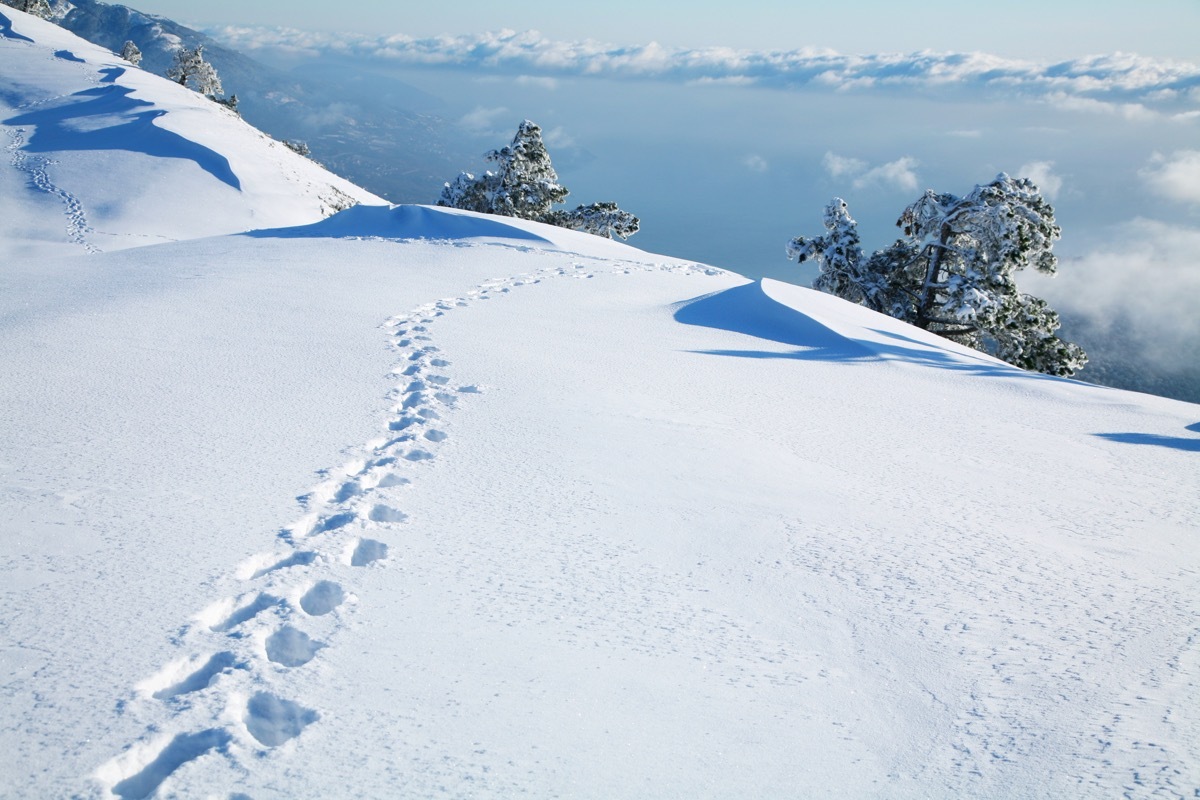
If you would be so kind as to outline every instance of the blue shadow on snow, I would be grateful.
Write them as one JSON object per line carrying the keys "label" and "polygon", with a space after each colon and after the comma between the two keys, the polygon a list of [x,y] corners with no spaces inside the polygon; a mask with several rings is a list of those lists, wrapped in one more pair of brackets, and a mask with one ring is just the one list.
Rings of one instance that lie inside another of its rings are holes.
{"label": "blue shadow on snow", "polygon": [[[1111,441],[1129,444],[1158,446],[1188,452],[1200,452],[1200,438],[1184,438],[1142,433],[1101,433],[1094,436]],[[1200,422],[1195,425],[1187,426],[1188,430],[1200,430]]]}
{"label": "blue shadow on snow", "polygon": [[[133,89],[114,85],[107,85],[74,93],[71,98],[83,98],[79,101],[22,114],[3,121],[10,125],[33,125],[37,128],[23,149],[27,152],[122,150],[141,153],[154,157],[191,160],[203,170],[224,183],[240,191],[240,181],[224,156],[183,136],[156,126],[153,121],[167,112],[160,109],[133,112],[141,108],[152,107],[151,103],[129,97]],[[129,121],[89,130],[78,130],[67,124],[72,121],[84,120],[90,117],[123,117]],[[119,74],[105,69],[108,84]]]}
{"label": "blue shadow on snow", "polygon": [[870,362],[894,360],[989,376],[1023,376],[1031,379],[1064,380],[1051,376],[1027,372],[988,359],[955,353],[886,330],[870,329],[895,343],[854,339],[838,333],[804,313],[778,302],[765,294],[760,283],[755,282],[699,297],[679,305],[673,317],[679,323],[728,331],[803,349],[787,352],[775,350],[716,350],[694,351],[702,354],[757,359],[791,359],[805,361]]}
{"label": "blue shadow on snow", "polygon": [[78,57],[72,52],[63,48],[62,50],[55,51],[54,55],[58,58],[77,63],[86,63],[85,60]]}
{"label": "blue shadow on snow", "polygon": [[22,41],[33,43],[33,40],[28,37],[19,34],[12,30],[12,20],[2,13],[0,13],[0,36],[13,40]]}
{"label": "blue shadow on snow", "polygon": [[521,240],[551,244],[550,240],[515,225],[482,215],[471,215],[418,205],[381,206],[357,205],[316,223],[292,227],[251,231],[242,235],[258,238],[370,238],[403,239],[456,240],[475,238],[493,238]]}

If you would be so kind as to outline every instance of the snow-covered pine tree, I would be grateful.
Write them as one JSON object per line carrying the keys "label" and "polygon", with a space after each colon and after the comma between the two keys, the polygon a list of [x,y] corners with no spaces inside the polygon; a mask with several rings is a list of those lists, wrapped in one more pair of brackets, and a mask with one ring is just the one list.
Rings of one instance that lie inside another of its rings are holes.
{"label": "snow-covered pine tree", "polygon": [[862,271],[863,255],[858,234],[856,221],[850,216],[846,202],[835,196],[825,209],[823,223],[827,233],[814,238],[795,237],[787,244],[786,253],[789,260],[795,258],[799,264],[811,258],[817,262],[820,271],[812,287],[857,303],[863,303],[865,299]]}
{"label": "snow-covered pine tree", "polygon": [[544,217],[542,221],[561,227],[588,233],[610,239],[617,237],[623,240],[638,232],[640,225],[640,220],[632,214],[621,209],[612,201],[579,206],[569,211],[552,211]]}
{"label": "snow-covered pine tree", "polygon": [[194,48],[182,47],[177,51],[172,66],[168,69],[167,77],[212,99],[223,93],[223,87],[215,69],[203,56],[203,45],[199,45]]}
{"label": "snow-covered pine tree", "polygon": [[640,224],[637,217],[618,208],[615,203],[595,203],[569,211],[551,210],[570,193],[560,184],[541,136],[541,128],[531,121],[525,120],[520,125],[511,145],[485,154],[485,158],[497,165],[495,171],[489,170],[477,177],[470,172],[462,172],[453,182],[445,183],[437,205],[484,213],[530,219],[611,238],[615,235],[623,239],[637,232]]}
{"label": "snow-covered pine tree", "polygon": [[1055,336],[1060,320],[1043,300],[1018,292],[1014,273],[1029,266],[1047,274],[1055,274],[1057,262],[1051,247],[1060,234],[1052,209],[1031,181],[1002,174],[989,184],[976,186],[965,198],[930,191],[905,209],[897,223],[905,236],[863,262],[852,257],[858,236],[843,202],[836,199],[826,211],[826,235],[809,241],[800,236],[788,244],[788,257],[815,258],[823,270],[813,286],[994,355],[1023,368],[1068,377],[1087,363],[1084,350]]}
{"label": "snow-covered pine tree", "polygon": [[488,171],[478,178],[469,173],[461,173],[453,184],[445,184],[439,205],[447,206],[524,219],[540,220],[550,212],[552,206],[562,202],[569,192],[560,184],[541,136],[541,128],[526,119],[520,125],[510,145],[487,153],[484,157],[498,166],[494,172]]}
{"label": "snow-covered pine tree", "polygon": [[512,143],[507,147],[489,152],[485,157],[499,166],[496,172],[496,188],[493,197],[493,206],[498,209],[495,213],[527,219],[540,219],[550,212],[553,205],[561,203],[570,192],[558,183],[558,177],[542,139],[540,127],[528,119],[520,124]]}
{"label": "snow-covered pine tree", "polygon": [[53,15],[51,7],[48,0],[0,0],[4,4],[21,11],[45,19],[50,19]]}
{"label": "snow-covered pine tree", "polygon": [[127,40],[124,44],[119,56],[137,67],[143,59],[143,56],[140,50],[133,41]]}

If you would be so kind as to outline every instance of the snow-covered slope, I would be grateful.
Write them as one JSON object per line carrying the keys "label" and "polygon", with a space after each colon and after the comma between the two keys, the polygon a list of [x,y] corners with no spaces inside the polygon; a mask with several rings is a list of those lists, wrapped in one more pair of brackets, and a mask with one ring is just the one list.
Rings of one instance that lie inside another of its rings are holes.
{"label": "snow-covered slope", "polygon": [[92,252],[274,226],[310,223],[354,202],[383,203],[380,199],[334,175],[242,122],[231,112],[189,90],[144,71],[50,23],[7,7],[0,11],[0,144],[5,150],[0,166],[0,254],[46,255],[76,250]]}
{"label": "snow-covered slope", "polygon": [[662,258],[582,234],[434,208],[355,209],[316,225],[63,260],[8,270],[3,289],[0,485],[3,698],[0,794],[112,796],[665,796],[1186,796],[1200,779],[1196,598],[1200,596],[1200,407],[1021,372],[822,294]]}
{"label": "snow-covered slope", "polygon": [[[1200,783],[1200,406],[1029,374],[826,295],[642,252],[607,240],[531,223],[426,207],[359,206],[321,221],[310,182],[252,183],[245,128],[190,129],[214,118],[178,99],[179,135],[227,160],[244,187],[238,194],[193,160],[130,153],[112,131],[92,149],[57,152],[46,173],[99,214],[114,174],[159,197],[183,174],[241,234],[46,258],[64,213],[5,174],[0,279],[0,787],[2,797],[933,797],[1192,796]],[[60,34],[5,11],[17,29],[0,43],[5,64],[37,63],[0,73],[0,97],[30,97],[13,77],[96,67],[46,55]],[[164,239],[162,209],[126,205],[107,218]],[[43,233],[22,238],[10,218]]]}

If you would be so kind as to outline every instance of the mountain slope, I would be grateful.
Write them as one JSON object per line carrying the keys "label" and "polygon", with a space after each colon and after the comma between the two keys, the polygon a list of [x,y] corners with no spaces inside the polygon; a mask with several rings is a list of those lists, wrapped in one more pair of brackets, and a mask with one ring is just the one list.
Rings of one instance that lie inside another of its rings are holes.
{"label": "mountain slope", "polygon": [[[1030,374],[835,298],[529,222],[421,206],[358,206],[321,220],[308,184],[247,173],[248,133],[165,93],[152,97],[174,134],[213,155],[166,158],[122,149],[145,132],[125,120],[95,128],[94,148],[59,152],[73,197],[111,198],[115,174],[152,196],[185,179],[218,216],[265,223],[250,232],[99,252],[0,239],[0,572],[0,796],[140,797],[881,796],[1190,796],[1199,784],[1200,406]],[[0,98],[27,97],[42,77],[109,69],[82,46],[58,57],[62,34],[12,15],[13,29],[0,43],[2,64],[34,63],[0,75]],[[42,225],[42,195],[14,186],[7,171],[4,214]],[[162,231],[161,208],[93,206],[129,230]],[[237,194],[219,177],[222,158],[244,188]]]}
{"label": "mountain slope", "polygon": [[357,184],[396,201],[428,201],[437,196],[444,181],[476,155],[474,146],[465,146],[459,133],[437,116],[415,110],[436,107],[441,101],[392,79],[376,78],[369,87],[362,86],[362,76],[339,71],[327,64],[320,69],[287,72],[271,68],[219,43],[203,34],[164,17],[146,14],[122,5],[80,0],[65,5],[60,25],[86,39],[118,52],[126,40],[133,40],[145,55],[144,69],[164,76],[180,44],[190,47],[204,46],[207,59],[216,67],[227,93],[239,95],[243,115],[253,125],[281,139],[297,139],[307,141],[316,159]]}
{"label": "mountain slope", "polygon": [[458,795],[937,795],[1184,794],[1198,779],[1195,631],[1200,407],[1028,374],[819,293],[665,259],[579,233],[441,209],[360,207],[316,225],[63,260],[10,273],[4,288],[2,511],[5,662],[13,666],[0,736],[8,791],[105,796]]}
{"label": "mountain slope", "polygon": [[116,56],[46,22],[7,8],[0,15],[0,72],[6,79],[0,102],[0,133],[7,157],[0,167],[0,239],[6,252],[40,254],[111,250],[144,244],[314,221],[355,202],[384,202],[301,157],[200,95],[133,67]]}

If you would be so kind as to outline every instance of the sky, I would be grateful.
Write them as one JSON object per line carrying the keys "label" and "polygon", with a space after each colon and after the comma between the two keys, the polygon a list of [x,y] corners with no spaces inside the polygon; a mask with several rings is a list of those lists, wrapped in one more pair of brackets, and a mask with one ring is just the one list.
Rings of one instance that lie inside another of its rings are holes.
{"label": "sky", "polygon": [[1003,0],[982,5],[958,0],[930,0],[917,6],[886,0],[860,0],[837,3],[797,3],[792,0],[757,0],[751,4],[709,0],[668,0],[648,5],[640,0],[609,0],[598,13],[558,0],[525,0],[519,3],[496,3],[491,0],[457,0],[452,3],[395,3],[390,0],[360,0],[354,4],[301,3],[267,0],[247,4],[242,0],[144,0],[131,4],[141,10],[204,26],[223,24],[283,25],[308,30],[428,36],[502,30],[535,30],[556,39],[590,39],[617,44],[641,44],[651,41],[674,47],[724,46],[759,49],[829,48],[844,53],[935,51],[982,51],[1012,57],[1054,60],[1121,51],[1165,58],[1200,60],[1200,3],[1196,0],[1156,0],[1152,3],[1064,0],[1048,4],[1039,0]]}

